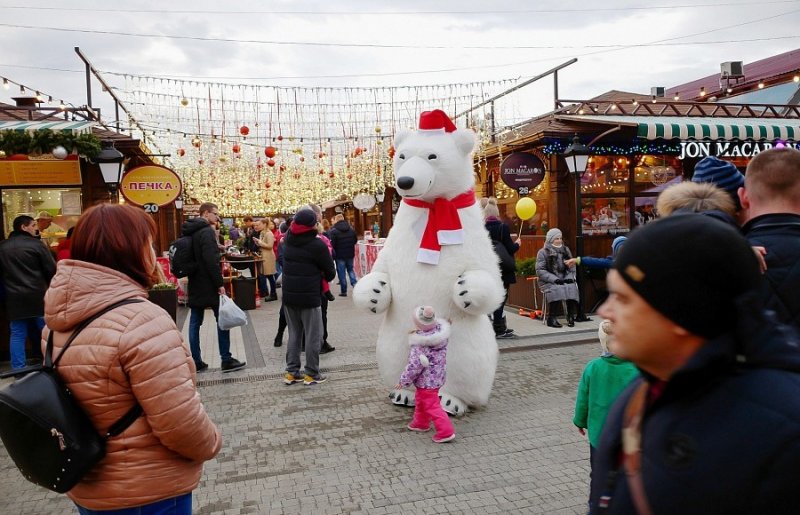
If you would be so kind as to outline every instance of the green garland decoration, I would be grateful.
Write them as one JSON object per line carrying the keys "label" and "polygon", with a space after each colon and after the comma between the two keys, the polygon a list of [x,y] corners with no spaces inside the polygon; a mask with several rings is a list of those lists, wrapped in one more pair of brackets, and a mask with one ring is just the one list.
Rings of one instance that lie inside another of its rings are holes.
{"label": "green garland decoration", "polygon": [[34,155],[51,153],[54,147],[62,146],[69,152],[75,151],[79,155],[89,158],[94,158],[101,150],[101,144],[99,139],[91,133],[76,135],[69,132],[54,132],[48,129],[43,129],[35,132],[5,131],[0,132],[0,150],[4,151],[8,156],[15,154],[29,154]]}

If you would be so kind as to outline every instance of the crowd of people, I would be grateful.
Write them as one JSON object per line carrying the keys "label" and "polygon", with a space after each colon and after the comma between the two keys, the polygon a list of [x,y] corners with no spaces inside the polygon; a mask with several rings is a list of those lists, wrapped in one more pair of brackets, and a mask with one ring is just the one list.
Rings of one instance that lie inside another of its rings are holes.
{"label": "crowd of people", "polygon": [[[590,513],[793,513],[800,499],[800,399],[800,295],[800,152],[789,148],[764,151],[750,161],[745,176],[728,162],[701,163],[693,181],[668,188],[657,201],[660,217],[613,241],[610,258],[571,255],[558,228],[549,229],[537,260],[537,275],[549,302],[567,304],[567,326],[580,319],[577,266],[607,267],[610,296],[599,309],[602,354],[587,365],[579,383],[573,423],[582,434],[588,432],[591,469]],[[226,293],[220,266],[219,207],[204,202],[197,217],[183,223],[182,234],[191,237],[195,266],[189,274],[189,346],[170,316],[147,300],[147,290],[157,281],[154,222],[143,211],[129,205],[101,204],[87,209],[70,235],[59,265],[39,238],[39,221],[27,215],[15,218],[11,235],[0,244],[0,262],[10,322],[12,368],[25,368],[25,338],[40,340],[53,332],[56,354],[77,324],[125,298],[142,301],[106,312],[73,342],[60,363],[59,375],[101,433],[138,402],[143,413],[123,434],[109,440],[107,457],[68,494],[82,513],[125,513],[133,507],[149,514],[167,505],[179,513],[191,512],[191,492],[199,485],[203,462],[214,457],[223,445],[220,433],[205,411],[196,389],[196,373],[208,368],[201,355],[199,338],[206,308],[219,318],[219,298]],[[278,300],[276,274],[281,276],[281,319],[274,346],[282,346],[284,330],[288,332],[283,383],[311,386],[327,381],[319,366],[320,354],[335,350],[327,341],[327,303],[335,299],[329,287],[338,274],[341,297],[357,282],[353,269],[354,230],[342,217],[335,217],[326,232],[320,207],[309,204],[284,221],[244,219],[234,233],[263,258],[258,273],[266,300]],[[450,322],[436,317],[433,307],[421,305],[409,319],[411,352],[398,386],[418,388],[418,405],[408,430],[425,431],[435,424],[434,442],[448,442],[456,433],[438,404],[438,389],[444,382]],[[506,289],[515,280],[512,267],[519,242],[500,218],[495,199],[481,201],[485,223]],[[216,328],[223,373],[247,366],[230,354],[230,332]],[[496,338],[513,336],[500,305],[491,316]],[[550,327],[561,327],[553,314],[546,321]]]}

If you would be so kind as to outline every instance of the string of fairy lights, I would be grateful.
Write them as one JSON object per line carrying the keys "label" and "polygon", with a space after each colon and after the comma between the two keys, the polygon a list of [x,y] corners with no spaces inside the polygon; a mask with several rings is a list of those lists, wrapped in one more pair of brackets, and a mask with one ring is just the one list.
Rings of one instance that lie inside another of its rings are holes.
{"label": "string of fairy lights", "polygon": [[394,182],[392,167],[393,137],[399,130],[416,127],[420,112],[432,109],[442,109],[452,116],[467,113],[455,122],[477,131],[481,142],[488,142],[492,128],[519,117],[518,106],[495,107],[493,120],[489,105],[474,109],[485,100],[517,83],[518,78],[480,82],[391,87],[286,87],[224,83],[125,75],[124,86],[114,90],[130,112],[130,125],[134,138],[139,132],[154,149],[171,154],[165,164],[176,171],[183,180],[186,197],[216,203],[225,215],[262,215],[291,211],[306,203],[351,199],[360,193],[378,194]]}

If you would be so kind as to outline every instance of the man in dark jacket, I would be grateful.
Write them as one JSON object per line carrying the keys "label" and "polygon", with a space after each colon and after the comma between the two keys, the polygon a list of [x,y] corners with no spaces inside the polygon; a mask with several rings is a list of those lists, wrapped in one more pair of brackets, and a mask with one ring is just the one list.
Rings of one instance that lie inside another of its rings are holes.
{"label": "man in dark jacket", "polygon": [[[12,370],[26,367],[25,341],[29,339],[34,349],[40,350],[41,334],[44,323],[44,295],[55,272],[56,265],[52,255],[46,246],[38,237],[37,222],[31,216],[21,215],[14,219],[12,232],[7,240],[0,242],[0,266],[5,289],[7,315],[10,322],[10,352]],[[40,351],[34,355],[41,356]]]}
{"label": "man in dark jacket", "polygon": [[598,312],[613,323],[613,352],[621,358],[632,360],[642,373],[622,394],[609,412],[595,457],[591,499],[591,513],[748,514],[796,514],[800,505],[800,378],[800,337],[792,327],[778,323],[761,305],[757,291],[762,279],[753,249],[734,227],[707,216],[685,213],[654,221],[632,232],[607,277],[611,295]]}
{"label": "man in dark jacket", "polygon": [[[220,296],[225,294],[220,264],[220,256],[214,226],[219,219],[218,208],[214,203],[202,203],[199,209],[199,216],[184,222],[181,234],[192,237],[192,250],[196,266],[188,278],[188,305],[191,309],[189,331],[190,349],[198,372],[208,368],[208,364],[202,361],[200,345],[200,328],[203,323],[206,308],[212,308],[216,320],[218,319]],[[232,357],[230,350],[230,330],[221,330],[217,324],[218,342],[221,360],[221,370],[226,373],[243,368],[246,364]]]}
{"label": "man in dark jacket", "polygon": [[[322,279],[330,281],[335,277],[335,267],[326,244],[317,237],[316,225],[317,221],[315,213],[309,209],[302,209],[296,214],[285,238],[283,261],[283,308],[287,321],[289,335],[287,349],[285,383],[289,385],[302,381],[306,385],[321,383],[327,379],[319,373],[319,357],[323,332],[321,311]],[[304,375],[300,375],[300,362],[301,342],[304,332],[306,361]]]}
{"label": "man in dark jacket", "polygon": [[337,214],[334,219],[334,224],[329,233],[331,243],[334,253],[340,286],[340,297],[347,297],[347,276],[349,276],[351,286],[355,286],[356,282],[356,277],[353,266],[353,262],[355,254],[355,246],[357,242],[357,236],[354,230],[341,214]]}
{"label": "man in dark jacket", "polygon": [[760,289],[762,300],[767,308],[775,312],[779,320],[800,329],[800,239],[800,151],[789,148],[767,150],[754,157],[748,165],[743,188],[738,191],[746,222],[742,228],[751,245],[765,247],[766,279]]}

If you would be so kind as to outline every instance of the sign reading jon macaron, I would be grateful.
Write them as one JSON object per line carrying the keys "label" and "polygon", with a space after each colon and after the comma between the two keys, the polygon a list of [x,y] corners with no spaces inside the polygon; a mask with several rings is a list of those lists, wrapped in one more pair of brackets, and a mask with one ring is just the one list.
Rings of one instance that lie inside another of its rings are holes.
{"label": "sign reading jon macaron", "polygon": [[147,212],[157,212],[159,207],[165,206],[175,201],[180,195],[182,191],[181,180],[175,172],[168,168],[157,165],[146,165],[134,168],[126,172],[121,181],[120,190],[128,203],[144,207]]}
{"label": "sign reading jon macaron", "polygon": [[503,181],[506,185],[518,192],[520,196],[527,195],[537,186],[542,182],[545,172],[545,166],[541,159],[532,154],[523,152],[514,152],[504,159],[500,166],[500,174]]}

